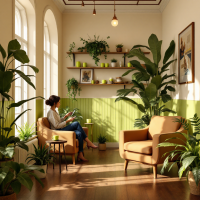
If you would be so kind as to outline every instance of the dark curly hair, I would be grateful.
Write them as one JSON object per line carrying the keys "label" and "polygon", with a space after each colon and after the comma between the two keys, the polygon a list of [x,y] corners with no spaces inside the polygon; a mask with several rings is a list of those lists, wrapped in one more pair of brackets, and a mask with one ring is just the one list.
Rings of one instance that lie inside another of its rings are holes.
{"label": "dark curly hair", "polygon": [[54,103],[57,104],[59,102],[60,98],[60,97],[55,95],[51,95],[48,100],[45,101],[45,104],[51,106],[55,105],[54,104]]}

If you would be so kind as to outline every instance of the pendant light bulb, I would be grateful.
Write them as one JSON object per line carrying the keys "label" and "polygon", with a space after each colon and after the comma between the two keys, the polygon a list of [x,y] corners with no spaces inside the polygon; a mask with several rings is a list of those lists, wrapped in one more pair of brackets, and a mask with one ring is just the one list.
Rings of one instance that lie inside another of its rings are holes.
{"label": "pendant light bulb", "polygon": [[96,15],[95,2],[94,0],[94,6],[93,15]]}
{"label": "pendant light bulb", "polygon": [[82,7],[84,7],[84,2],[82,0]]}
{"label": "pendant light bulb", "polygon": [[115,27],[118,25],[118,20],[115,14],[115,0],[114,3],[114,16],[111,22],[111,25]]}

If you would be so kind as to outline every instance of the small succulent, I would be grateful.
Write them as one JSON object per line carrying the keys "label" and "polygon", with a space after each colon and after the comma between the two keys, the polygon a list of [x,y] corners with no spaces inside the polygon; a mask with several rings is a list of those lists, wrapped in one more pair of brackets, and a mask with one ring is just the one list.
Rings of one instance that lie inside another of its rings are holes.
{"label": "small succulent", "polygon": [[111,58],[111,62],[112,62],[116,63],[117,61],[117,60],[113,58],[112,60]]}

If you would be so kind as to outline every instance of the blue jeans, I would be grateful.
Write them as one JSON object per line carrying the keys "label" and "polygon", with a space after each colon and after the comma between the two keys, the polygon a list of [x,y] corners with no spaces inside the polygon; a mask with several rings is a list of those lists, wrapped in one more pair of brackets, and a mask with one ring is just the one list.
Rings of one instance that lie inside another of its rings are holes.
{"label": "blue jeans", "polygon": [[87,137],[86,133],[84,131],[79,123],[79,122],[76,121],[61,129],[58,130],[63,131],[74,131],[76,134],[76,138],[78,139],[79,143],[79,152],[83,152],[83,139],[84,141]]}

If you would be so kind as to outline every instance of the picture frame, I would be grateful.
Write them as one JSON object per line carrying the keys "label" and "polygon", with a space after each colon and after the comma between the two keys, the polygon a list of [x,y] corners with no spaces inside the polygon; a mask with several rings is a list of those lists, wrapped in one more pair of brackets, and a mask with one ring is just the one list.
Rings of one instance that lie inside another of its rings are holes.
{"label": "picture frame", "polygon": [[195,54],[194,41],[194,22],[193,22],[187,26],[183,31],[179,33],[178,38],[178,74],[179,84],[183,84],[194,83],[195,71],[195,66],[194,58]]}
{"label": "picture frame", "polygon": [[80,83],[83,84],[91,84],[91,80],[93,80],[94,74],[94,70],[93,69],[89,69],[85,68],[87,69],[80,69]]}

